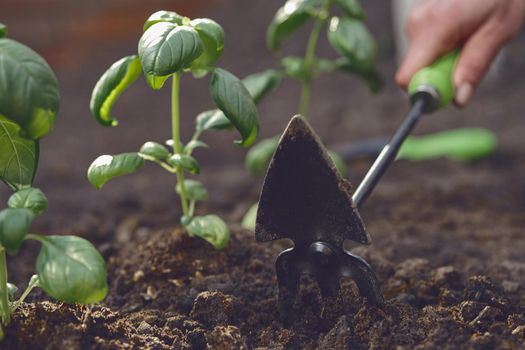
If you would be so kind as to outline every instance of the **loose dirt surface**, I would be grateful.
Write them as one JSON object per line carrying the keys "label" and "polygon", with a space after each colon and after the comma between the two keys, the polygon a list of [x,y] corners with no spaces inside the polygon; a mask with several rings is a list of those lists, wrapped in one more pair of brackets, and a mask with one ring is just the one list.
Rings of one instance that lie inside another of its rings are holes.
{"label": "loose dirt surface", "polygon": [[[205,349],[240,349],[244,348],[285,349],[317,348],[322,349],[410,348],[465,348],[486,349],[501,348],[518,349],[525,338],[525,321],[521,285],[525,272],[523,263],[508,261],[489,264],[497,267],[478,275],[464,271],[465,264],[440,265],[423,258],[414,257],[395,263],[378,253],[358,249],[374,266],[384,284],[384,291],[388,301],[383,310],[370,306],[359,294],[351,281],[345,281],[340,296],[323,302],[315,285],[306,280],[287,326],[281,322],[275,295],[275,279],[272,263],[279,245],[262,246],[254,243],[250,234],[243,232],[236,234],[230,247],[224,252],[215,251],[206,242],[190,239],[179,230],[152,231],[137,228],[130,238],[130,243],[109,258],[110,294],[104,304],[91,307],[69,306],[48,302],[26,304],[16,316],[8,330],[7,348],[34,349],[43,346],[53,349],[75,348],[96,349],[100,348]],[[463,260],[475,265],[477,260],[466,253]]]}
{"label": "loose dirt surface", "polygon": [[[395,164],[361,212],[373,240],[371,247],[347,246],[372,264],[380,279],[387,302],[384,310],[371,306],[358,293],[352,281],[344,280],[339,298],[322,301],[315,285],[305,279],[288,325],[282,324],[277,305],[273,260],[287,243],[255,243],[253,233],[240,229],[238,223],[244,211],[256,200],[261,180],[248,177],[241,166],[244,152],[231,146],[232,135],[210,134],[206,140],[214,148],[196,153],[203,165],[203,174],[198,178],[209,187],[211,200],[199,208],[200,213],[217,213],[225,217],[232,229],[232,242],[225,251],[216,251],[204,241],[189,238],[177,227],[178,202],[171,190],[173,178],[150,166],[144,172],[110,183],[100,192],[91,189],[84,177],[87,166],[98,154],[136,150],[147,139],[163,141],[166,135],[169,92],[153,93],[140,84],[123,96],[114,114],[121,117],[120,130],[103,130],[94,123],[87,110],[90,90],[99,75],[112,61],[135,50],[137,32],[128,38],[92,51],[91,59],[57,69],[62,86],[64,105],[55,133],[43,141],[41,170],[36,184],[49,196],[51,208],[35,225],[36,232],[81,235],[95,243],[108,262],[110,291],[106,301],[96,306],[70,306],[50,301],[41,291],[36,291],[14,316],[1,349],[394,349],[520,349],[525,342],[525,124],[522,113],[525,84],[521,79],[525,54],[523,38],[508,49],[506,69],[482,88],[470,107],[461,112],[449,109],[428,117],[419,126],[418,133],[465,126],[485,126],[495,131],[501,144],[493,156],[470,164],[441,160],[417,163],[401,161]],[[387,80],[384,92],[373,98],[356,80],[343,76],[322,79],[315,87],[311,123],[328,144],[392,133],[407,110],[406,99],[391,82],[395,67],[392,57],[388,8],[380,0],[366,2],[370,22],[383,50],[380,66]],[[264,28],[281,1],[226,0],[197,14],[212,17],[223,23],[230,39],[223,65],[241,76],[271,66],[271,57],[264,49]],[[262,136],[271,136],[282,131],[295,110],[296,85],[287,83],[261,105]],[[37,246],[29,242],[20,255],[10,260],[10,280],[22,287],[32,273]],[[184,92],[186,131],[192,127],[191,117],[210,105],[190,96],[207,96],[207,83],[187,81]],[[350,180],[356,185],[370,166],[370,161],[349,164]],[[11,34],[16,37],[17,25],[12,26]],[[149,103],[135,104],[140,97]],[[303,43],[292,43],[292,51]]]}

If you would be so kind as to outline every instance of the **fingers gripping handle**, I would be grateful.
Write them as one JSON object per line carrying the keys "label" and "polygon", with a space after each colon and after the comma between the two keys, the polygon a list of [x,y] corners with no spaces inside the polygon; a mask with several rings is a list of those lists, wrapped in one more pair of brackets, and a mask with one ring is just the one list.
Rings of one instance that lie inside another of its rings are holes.
{"label": "fingers gripping handle", "polygon": [[457,49],[440,58],[431,65],[418,71],[411,80],[409,85],[408,90],[412,103],[421,98],[430,98],[430,103],[426,104],[425,112],[432,112],[438,109],[446,106],[452,102],[455,96],[455,86],[453,80],[454,69],[461,50]]}

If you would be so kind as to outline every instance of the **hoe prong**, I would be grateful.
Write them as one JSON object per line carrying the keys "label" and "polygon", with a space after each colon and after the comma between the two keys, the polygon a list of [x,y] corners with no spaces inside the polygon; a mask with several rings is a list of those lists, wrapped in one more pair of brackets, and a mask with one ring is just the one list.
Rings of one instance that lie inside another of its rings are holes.
{"label": "hoe prong", "polygon": [[341,265],[340,267],[341,277],[346,276],[353,278],[362,295],[368,299],[370,303],[377,305],[384,305],[384,297],[381,290],[379,281],[370,265],[362,258],[345,250],[341,256]]}

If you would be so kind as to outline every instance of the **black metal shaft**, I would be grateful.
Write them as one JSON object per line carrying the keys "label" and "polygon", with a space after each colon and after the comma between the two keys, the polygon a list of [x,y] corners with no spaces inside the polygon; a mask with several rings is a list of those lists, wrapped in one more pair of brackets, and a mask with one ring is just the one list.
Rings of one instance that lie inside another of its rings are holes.
{"label": "black metal shaft", "polygon": [[376,160],[355,192],[352,197],[352,204],[354,208],[358,208],[364,203],[375,187],[390,165],[395,159],[402,144],[414,128],[424,111],[426,104],[429,100],[425,98],[419,98],[414,104],[406,118],[398,129],[389,143],[385,146]]}

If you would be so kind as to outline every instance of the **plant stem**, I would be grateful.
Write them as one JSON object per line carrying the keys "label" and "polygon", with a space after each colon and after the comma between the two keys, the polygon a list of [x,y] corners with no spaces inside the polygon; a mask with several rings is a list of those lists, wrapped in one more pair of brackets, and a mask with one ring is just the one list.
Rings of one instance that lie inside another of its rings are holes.
{"label": "plant stem", "polygon": [[[301,98],[299,108],[299,112],[302,116],[307,117],[309,113],[313,76],[313,70],[315,63],[315,54],[319,40],[320,34],[325,20],[322,18],[316,18],[312,31],[309,38],[304,59],[304,70],[308,75],[306,79],[302,83]],[[328,13],[332,2],[327,0],[322,10],[322,13]]]}
{"label": "plant stem", "polygon": [[195,200],[191,200],[193,201],[190,201],[189,210],[191,218],[194,214],[196,201]]}
{"label": "plant stem", "polygon": [[[174,144],[173,147],[175,154],[182,154],[182,147],[180,137],[180,73],[175,73],[173,77],[172,88],[172,136]],[[181,204],[183,213],[184,216],[188,216],[189,212],[188,204],[187,200],[184,173],[184,169],[177,169],[176,175],[177,177],[177,181],[180,185],[181,190],[180,193]]]}
{"label": "plant stem", "polygon": [[19,306],[24,302],[26,298],[34,288],[39,286],[39,280],[38,275],[33,275],[30,280],[26,289],[22,294],[21,296],[16,302],[12,303],[11,308],[11,313],[14,313]]}
{"label": "plant stem", "polygon": [[8,281],[8,277],[6,255],[5,248],[0,245],[0,314],[1,318],[0,333],[0,341],[4,339],[5,333],[4,335],[3,327],[9,323],[10,319],[9,297],[7,285]]}

